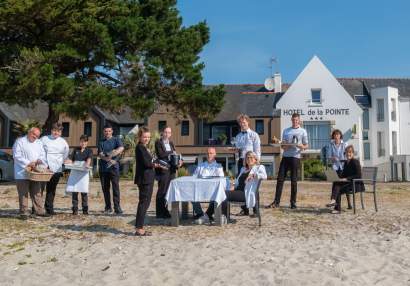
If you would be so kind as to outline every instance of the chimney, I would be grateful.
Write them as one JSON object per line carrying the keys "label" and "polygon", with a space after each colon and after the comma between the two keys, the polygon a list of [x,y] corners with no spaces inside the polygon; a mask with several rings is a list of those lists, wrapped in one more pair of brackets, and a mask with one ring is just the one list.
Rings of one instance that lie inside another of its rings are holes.
{"label": "chimney", "polygon": [[282,83],[281,74],[279,73],[275,73],[274,76],[274,89],[275,93],[279,93],[282,92]]}

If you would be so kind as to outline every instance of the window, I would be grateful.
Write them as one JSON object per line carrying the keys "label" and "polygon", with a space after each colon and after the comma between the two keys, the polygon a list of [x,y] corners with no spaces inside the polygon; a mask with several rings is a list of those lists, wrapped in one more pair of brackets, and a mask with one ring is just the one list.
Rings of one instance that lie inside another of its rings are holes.
{"label": "window", "polygon": [[320,104],[322,103],[321,98],[321,89],[312,89],[311,92],[311,103],[314,104]]}
{"label": "window", "polygon": [[70,135],[70,123],[68,122],[62,122],[63,131],[62,132],[62,137],[69,137]]}
{"label": "window", "polygon": [[189,121],[187,120],[183,120],[181,124],[181,136],[189,136]]}
{"label": "window", "polygon": [[369,128],[369,121],[370,123],[369,116],[369,111],[368,109],[364,109],[363,112],[363,128],[364,130],[368,130]]}
{"label": "window", "polygon": [[304,126],[303,126],[306,130],[307,131],[308,139],[309,149],[318,150],[322,149],[322,147],[323,147],[329,143],[329,139],[331,127],[330,122],[304,122]]}
{"label": "window", "polygon": [[384,139],[383,132],[377,132],[377,141],[378,157],[382,157],[385,156]]}
{"label": "window", "polygon": [[398,150],[397,149],[397,133],[396,131],[392,131],[392,149],[393,155],[397,155]]}
{"label": "window", "polygon": [[84,134],[90,137],[92,136],[92,122],[84,122],[84,131],[83,135]]}
{"label": "window", "polygon": [[364,142],[366,143],[363,143],[364,156],[364,160],[370,160],[370,143],[368,142]]}
{"label": "window", "polygon": [[377,99],[377,122],[384,122],[384,99]]}
{"label": "window", "polygon": [[165,127],[166,127],[167,123],[167,121],[158,121],[158,131],[161,132],[162,132]]}
{"label": "window", "polygon": [[396,99],[392,98],[391,101],[391,106],[392,104],[391,109],[392,109],[391,114],[391,120],[395,122],[396,120]]}
{"label": "window", "polygon": [[368,131],[363,131],[362,134],[363,140],[369,140]]}
{"label": "window", "polygon": [[264,120],[256,120],[255,123],[255,130],[259,135],[263,135],[264,133]]}

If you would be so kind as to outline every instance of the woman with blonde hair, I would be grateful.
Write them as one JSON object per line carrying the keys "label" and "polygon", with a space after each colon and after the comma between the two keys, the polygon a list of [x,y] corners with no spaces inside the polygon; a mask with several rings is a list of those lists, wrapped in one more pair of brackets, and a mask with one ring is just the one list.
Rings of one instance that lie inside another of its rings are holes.
{"label": "woman with blonde hair", "polygon": [[[266,179],[267,177],[266,171],[264,166],[259,164],[258,157],[256,153],[252,151],[248,151],[245,156],[245,165],[241,169],[239,174],[233,186],[231,186],[230,190],[226,192],[226,199],[222,205],[222,210],[225,215],[227,215],[227,201],[243,202],[247,203],[243,209],[246,215],[249,215],[249,208],[253,208],[255,214],[256,209],[255,208],[256,199],[255,196],[255,192],[257,185],[257,181],[260,179]],[[207,212],[208,216],[212,217],[214,210],[215,209],[210,207]]]}

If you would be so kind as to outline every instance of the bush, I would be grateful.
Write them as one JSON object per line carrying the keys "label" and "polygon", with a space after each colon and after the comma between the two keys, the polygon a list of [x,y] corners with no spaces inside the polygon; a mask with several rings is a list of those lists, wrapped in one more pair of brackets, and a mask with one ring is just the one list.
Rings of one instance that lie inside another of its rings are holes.
{"label": "bush", "polygon": [[182,167],[178,169],[177,172],[177,177],[187,176],[191,176],[190,175],[187,169],[183,167]]}
{"label": "bush", "polygon": [[304,165],[304,177],[307,178],[319,180],[326,180],[326,177],[324,171],[324,166],[322,162],[320,160],[316,159],[308,159],[303,161]]}

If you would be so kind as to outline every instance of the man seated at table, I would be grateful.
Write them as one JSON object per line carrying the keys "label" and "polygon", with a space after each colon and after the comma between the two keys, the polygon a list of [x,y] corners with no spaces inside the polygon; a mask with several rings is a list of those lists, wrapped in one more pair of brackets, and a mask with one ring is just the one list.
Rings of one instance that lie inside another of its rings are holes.
{"label": "man seated at table", "polygon": [[[224,177],[224,173],[221,164],[217,163],[215,159],[216,157],[216,149],[213,147],[209,147],[207,150],[207,161],[200,163],[195,170],[193,175],[200,178],[209,177]],[[209,218],[207,214],[203,212],[203,211],[199,202],[193,202],[192,204],[195,215],[193,216],[197,219],[196,222],[201,224],[204,223],[209,222]]]}

